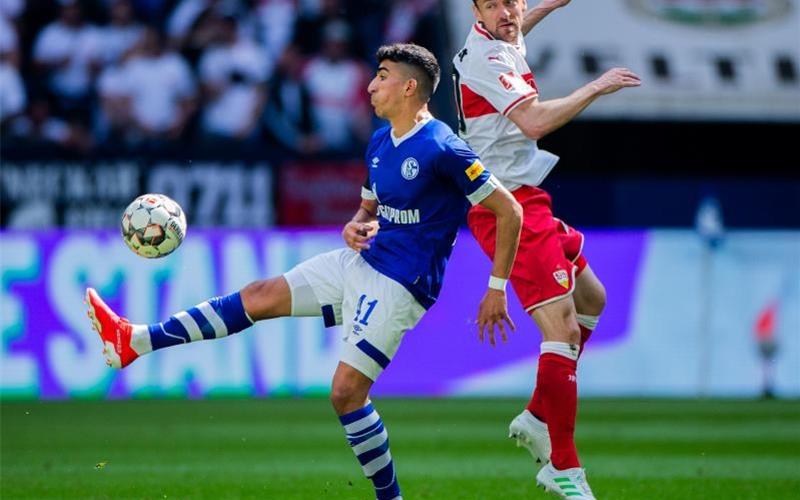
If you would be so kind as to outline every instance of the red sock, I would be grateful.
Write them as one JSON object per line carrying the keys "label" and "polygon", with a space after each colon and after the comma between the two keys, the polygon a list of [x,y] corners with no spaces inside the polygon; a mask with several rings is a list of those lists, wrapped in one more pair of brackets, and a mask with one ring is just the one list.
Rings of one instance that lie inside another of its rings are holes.
{"label": "red sock", "polygon": [[591,336],[593,331],[583,325],[579,325],[581,336],[579,354],[579,358],[583,351],[585,343],[588,341]]}
{"label": "red sock", "polygon": [[544,404],[541,396],[543,392],[539,390],[539,382],[537,376],[537,383],[531,398],[528,404],[525,408],[539,420],[546,423],[547,419]]}
{"label": "red sock", "polygon": [[551,352],[545,352],[540,356],[539,361],[536,391],[533,396],[536,400],[537,392],[541,393],[539,397],[546,409],[546,418],[552,446],[551,460],[554,467],[559,470],[580,467],[578,456],[574,441],[574,433],[577,405],[577,392],[576,373],[577,361]]}
{"label": "red sock", "polygon": [[[537,383],[531,398],[526,407],[526,409],[538,419],[543,422],[547,422],[545,406],[541,396],[541,391],[538,390],[539,385],[537,376]],[[579,325],[581,336],[579,354],[579,358],[583,351],[584,346],[591,336],[593,331],[583,325]]]}

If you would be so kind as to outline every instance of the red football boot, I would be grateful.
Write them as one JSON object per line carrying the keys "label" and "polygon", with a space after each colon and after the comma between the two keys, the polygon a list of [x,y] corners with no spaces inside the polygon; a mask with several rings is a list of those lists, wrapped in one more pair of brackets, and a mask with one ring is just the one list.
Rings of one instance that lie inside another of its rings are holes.
{"label": "red football boot", "polygon": [[94,288],[87,288],[84,302],[88,305],[88,315],[91,320],[94,330],[99,334],[104,345],[103,352],[107,365],[119,369],[123,368],[131,363],[139,356],[130,346],[132,327],[128,320],[120,317],[104,303]]}

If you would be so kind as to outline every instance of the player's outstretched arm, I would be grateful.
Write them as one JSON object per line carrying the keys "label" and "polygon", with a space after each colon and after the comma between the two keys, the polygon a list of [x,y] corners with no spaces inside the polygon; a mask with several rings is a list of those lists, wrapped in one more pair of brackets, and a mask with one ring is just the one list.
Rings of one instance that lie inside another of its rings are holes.
{"label": "player's outstretched arm", "polygon": [[509,113],[508,118],[515,123],[526,136],[534,140],[538,140],[569,122],[600,96],[612,93],[627,87],[637,87],[641,85],[641,78],[627,68],[613,68],[595,80],[578,89],[568,96],[561,98],[544,101],[532,99],[521,104]]}
{"label": "player's outstretched arm", "polygon": [[508,314],[507,301],[505,286],[511,272],[519,243],[522,215],[522,207],[504,187],[500,186],[481,202],[482,206],[494,212],[497,219],[497,231],[496,246],[489,286],[480,304],[478,317],[479,339],[483,341],[487,332],[491,346],[496,346],[495,333],[495,327],[498,328],[503,341],[507,341],[507,336],[504,323],[508,324],[513,332],[515,326]]}
{"label": "player's outstretched arm", "polygon": [[342,232],[342,236],[347,246],[359,252],[364,249],[369,249],[369,243],[378,231],[377,212],[377,208],[378,204],[376,200],[366,199],[362,199],[360,207],[350,222],[345,225]]}
{"label": "player's outstretched arm", "polygon": [[527,11],[523,18],[522,27],[521,27],[523,35],[527,35],[540,21],[557,9],[565,6],[570,3],[570,0],[543,0]]}

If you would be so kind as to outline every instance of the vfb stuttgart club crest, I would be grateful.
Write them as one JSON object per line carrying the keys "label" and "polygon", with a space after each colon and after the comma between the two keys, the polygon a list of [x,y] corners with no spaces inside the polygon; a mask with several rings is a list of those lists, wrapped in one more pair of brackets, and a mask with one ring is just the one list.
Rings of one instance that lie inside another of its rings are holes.
{"label": "vfb stuttgart club crest", "polygon": [[567,271],[559,269],[553,273],[555,279],[558,284],[568,290],[570,285],[569,281],[569,277]]}
{"label": "vfb stuttgart club crest", "polygon": [[417,160],[413,157],[409,157],[402,162],[401,169],[401,173],[403,177],[407,180],[411,180],[418,176],[419,170],[419,164]]}

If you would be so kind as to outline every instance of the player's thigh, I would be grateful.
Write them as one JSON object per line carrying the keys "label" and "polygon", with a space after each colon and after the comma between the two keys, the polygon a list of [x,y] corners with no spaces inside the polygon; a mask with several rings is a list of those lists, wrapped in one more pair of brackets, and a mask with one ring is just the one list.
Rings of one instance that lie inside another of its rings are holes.
{"label": "player's thigh", "polygon": [[529,204],[526,207],[517,255],[510,278],[515,291],[526,311],[530,312],[549,304],[559,301],[574,293],[576,269],[572,261],[566,256],[562,243],[559,223],[554,220],[548,206],[544,204]]}
{"label": "player's thigh", "polygon": [[606,290],[602,283],[588,264],[587,264],[577,277],[575,290],[573,294],[573,297],[577,313],[595,316],[599,316],[605,307],[606,303]]}
{"label": "player's thigh", "polygon": [[334,326],[342,323],[342,305],[344,294],[344,278],[347,266],[359,255],[354,251],[348,248],[343,248],[315,256],[299,264],[283,275],[291,292],[291,301],[290,316],[323,316],[326,326]]}
{"label": "player's thigh", "polygon": [[358,263],[348,268],[345,278],[345,292],[342,306],[344,343],[341,361],[353,367],[374,381],[390,363],[397,351],[405,333],[416,325],[426,311],[403,286],[375,270],[361,258]]}
{"label": "player's thigh", "polygon": [[580,341],[580,333],[573,299],[570,295],[536,308],[531,314],[542,333],[543,341],[549,341],[564,342],[577,345]]}

